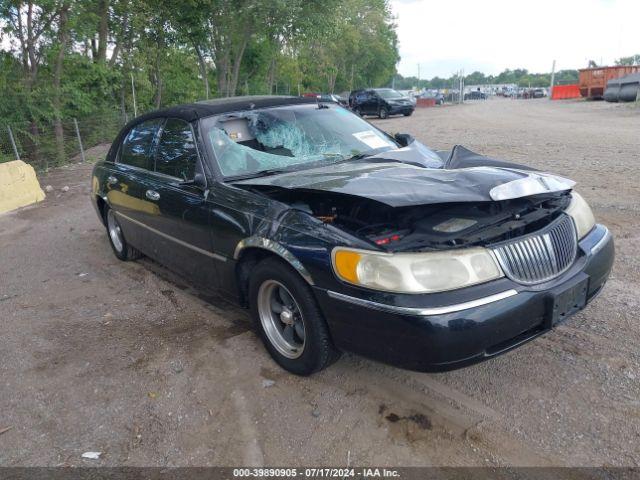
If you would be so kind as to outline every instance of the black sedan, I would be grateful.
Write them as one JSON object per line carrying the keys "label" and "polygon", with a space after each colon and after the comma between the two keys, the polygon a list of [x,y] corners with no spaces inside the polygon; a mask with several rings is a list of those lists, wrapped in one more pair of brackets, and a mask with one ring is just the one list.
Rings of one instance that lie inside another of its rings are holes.
{"label": "black sedan", "polygon": [[181,274],[203,290],[217,290],[250,310],[258,333],[275,361],[290,372],[306,375],[326,367],[345,350],[414,370],[439,371],[465,366],[508,351],[548,331],[585,306],[603,288],[614,259],[613,241],[606,227],[596,224],[590,209],[568,179],[478,155],[459,146],[448,152],[433,152],[407,134],[388,135],[337,104],[296,97],[239,97],[180,106],[147,114],[129,123],[115,140],[106,158],[94,166],[91,196],[117,258],[128,261],[145,254]]}

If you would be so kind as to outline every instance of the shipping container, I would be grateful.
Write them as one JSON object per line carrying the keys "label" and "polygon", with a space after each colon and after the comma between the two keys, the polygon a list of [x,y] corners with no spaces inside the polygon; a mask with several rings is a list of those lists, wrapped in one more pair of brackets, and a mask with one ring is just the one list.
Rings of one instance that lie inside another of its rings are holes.
{"label": "shipping container", "polygon": [[608,81],[629,74],[640,72],[640,65],[634,66],[620,66],[598,67],[583,69],[579,70],[579,86],[582,97],[589,98],[602,98]]}

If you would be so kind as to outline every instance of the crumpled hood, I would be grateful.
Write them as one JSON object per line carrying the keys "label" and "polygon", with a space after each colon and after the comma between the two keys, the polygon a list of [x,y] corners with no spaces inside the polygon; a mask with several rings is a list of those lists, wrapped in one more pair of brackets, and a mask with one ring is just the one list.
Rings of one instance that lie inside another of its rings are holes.
{"label": "crumpled hood", "polygon": [[240,181],[235,183],[239,185],[255,185],[337,193],[367,198],[395,207],[457,202],[478,202],[504,200],[551,192],[570,190],[576,182],[560,177],[544,173],[506,168],[482,166],[457,169],[427,168],[387,161],[382,157],[390,157],[393,152],[387,152],[361,161],[348,162],[300,171]]}

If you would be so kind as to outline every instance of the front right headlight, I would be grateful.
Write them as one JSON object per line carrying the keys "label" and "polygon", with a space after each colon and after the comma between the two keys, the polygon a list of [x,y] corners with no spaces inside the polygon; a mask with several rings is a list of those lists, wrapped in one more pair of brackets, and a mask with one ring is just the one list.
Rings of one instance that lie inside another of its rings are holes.
{"label": "front right headlight", "polygon": [[585,200],[577,192],[573,191],[571,193],[572,199],[569,205],[565,211],[569,216],[571,216],[575,224],[577,232],[577,236],[579,240],[589,233],[595,225],[595,219],[589,206]]}
{"label": "front right headlight", "polygon": [[336,247],[333,252],[332,261],[334,271],[339,278],[348,283],[377,290],[402,293],[430,293],[451,290],[486,282],[504,276],[491,251],[481,247],[455,250],[409,253],[391,253]]}

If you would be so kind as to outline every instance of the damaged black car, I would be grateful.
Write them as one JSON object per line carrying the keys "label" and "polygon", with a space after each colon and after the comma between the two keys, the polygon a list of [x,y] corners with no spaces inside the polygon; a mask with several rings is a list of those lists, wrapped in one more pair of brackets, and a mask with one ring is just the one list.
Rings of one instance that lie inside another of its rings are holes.
{"label": "damaged black car", "polygon": [[92,199],[116,257],[126,261],[145,255],[186,277],[199,289],[217,291],[249,309],[258,333],[275,362],[291,372],[305,376],[326,367],[345,350],[400,367],[422,371],[441,371],[463,367],[502,354],[547,332],[584,307],[602,290],[612,266],[615,246],[607,227],[600,225],[570,179],[479,155],[459,146],[448,152],[434,152],[407,134],[388,135],[338,104],[298,97],[235,97],[181,106],[147,114],[129,123],[115,140],[106,158],[93,168]]}

